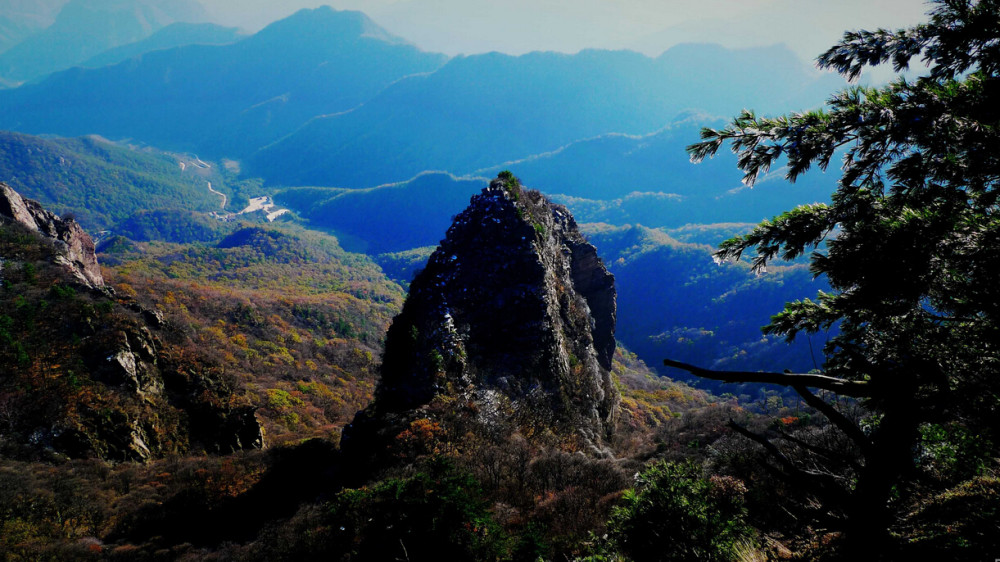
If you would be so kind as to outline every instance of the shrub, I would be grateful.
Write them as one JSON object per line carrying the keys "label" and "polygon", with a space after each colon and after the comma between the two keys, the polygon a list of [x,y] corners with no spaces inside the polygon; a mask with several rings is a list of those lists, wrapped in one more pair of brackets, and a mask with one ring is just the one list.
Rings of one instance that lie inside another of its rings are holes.
{"label": "shrub", "polygon": [[723,476],[702,477],[699,467],[691,462],[660,462],[641,473],[638,486],[623,495],[621,503],[613,511],[608,526],[608,536],[612,546],[636,562],[649,561],[706,561],[729,560],[734,556],[737,545],[752,536],[752,528],[745,523],[746,512],[742,499],[747,490],[741,481]]}
{"label": "shrub", "polygon": [[478,483],[469,475],[458,471],[446,460],[434,458],[424,470],[409,478],[384,480],[370,488],[342,491],[334,501],[330,510],[330,526],[333,536],[327,548],[340,555],[350,553],[351,560],[496,560],[509,558],[508,541],[505,534],[492,518],[482,497]]}

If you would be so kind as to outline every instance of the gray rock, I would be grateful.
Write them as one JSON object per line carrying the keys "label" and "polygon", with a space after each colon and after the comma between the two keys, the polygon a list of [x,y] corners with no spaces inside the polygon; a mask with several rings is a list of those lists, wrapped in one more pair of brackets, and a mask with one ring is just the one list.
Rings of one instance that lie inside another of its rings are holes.
{"label": "gray rock", "polygon": [[582,448],[600,456],[607,454],[606,442],[615,426],[620,398],[610,374],[615,345],[616,294],[613,275],[607,271],[592,245],[585,240],[568,210],[545,199],[540,193],[525,190],[513,179],[497,179],[472,199],[469,207],[457,216],[437,250],[430,257],[426,267],[412,282],[408,299],[388,332],[380,382],[374,401],[344,432],[342,446],[346,454],[376,450],[417,417],[433,417],[426,407],[434,401],[464,404],[477,414],[481,428],[495,426],[500,418],[517,419],[582,443]]}
{"label": "gray rock", "polygon": [[64,219],[46,210],[36,201],[25,199],[6,183],[0,182],[0,217],[13,221],[52,240],[59,249],[55,262],[66,267],[80,284],[92,287],[103,287],[104,281],[97,260],[93,241],[77,222],[70,218]]}

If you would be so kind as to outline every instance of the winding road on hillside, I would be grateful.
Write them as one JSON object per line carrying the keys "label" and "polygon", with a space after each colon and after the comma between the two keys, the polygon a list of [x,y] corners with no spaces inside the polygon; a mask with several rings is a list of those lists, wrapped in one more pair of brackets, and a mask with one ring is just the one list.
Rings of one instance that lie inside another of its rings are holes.
{"label": "winding road on hillside", "polygon": [[208,190],[211,192],[221,196],[222,201],[221,202],[221,207],[224,211],[227,203],[227,195],[214,189],[211,182],[207,182]]}

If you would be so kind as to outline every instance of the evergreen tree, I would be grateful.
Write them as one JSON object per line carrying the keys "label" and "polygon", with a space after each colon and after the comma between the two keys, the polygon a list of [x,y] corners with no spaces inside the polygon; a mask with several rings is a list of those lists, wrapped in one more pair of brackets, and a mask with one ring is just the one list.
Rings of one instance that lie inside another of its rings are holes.
{"label": "evergreen tree", "polygon": [[[818,65],[856,80],[864,68],[890,62],[898,73],[918,58],[930,69],[915,81],[899,78],[885,87],[853,86],[831,97],[825,109],[767,119],[745,110],[723,130],[704,129],[701,142],[687,148],[694,162],[711,156],[729,142],[749,186],[776,164],[786,164],[789,182],[814,165],[825,170],[834,159],[842,158],[842,173],[829,204],[804,205],[758,225],[749,233],[723,242],[716,255],[726,261],[750,254],[754,269],[763,270],[773,259],[791,259],[809,252],[812,273],[826,277],[833,291],[819,293],[817,299],[791,302],[762,330],[792,340],[799,333],[839,328],[826,346],[823,370],[809,374],[712,371],[671,361],[665,363],[705,377],[732,382],[762,382],[790,386],[855,443],[861,458],[852,474],[814,468],[822,465],[794,461],[772,442],[733,424],[733,428],[763,445],[777,460],[783,475],[830,499],[847,491],[847,536],[869,545],[887,538],[894,504],[904,498],[918,474],[914,456],[922,431],[932,424],[956,423],[987,441],[997,432],[1000,298],[1000,216],[998,212],[1000,160],[1000,0],[934,0],[928,22],[908,29],[850,32],[818,59]],[[862,422],[844,412],[830,396],[855,398],[872,414]],[[818,460],[825,452],[811,448]]]}

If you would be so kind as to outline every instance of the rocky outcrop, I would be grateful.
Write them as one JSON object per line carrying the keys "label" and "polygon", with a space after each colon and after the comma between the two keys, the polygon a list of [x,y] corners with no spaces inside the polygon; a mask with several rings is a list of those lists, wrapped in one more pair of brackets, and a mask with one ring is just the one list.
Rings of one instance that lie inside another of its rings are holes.
{"label": "rocky outcrop", "polygon": [[13,221],[52,240],[58,248],[55,261],[66,268],[78,282],[91,287],[103,287],[104,281],[97,260],[93,241],[77,222],[70,218],[64,219],[44,209],[37,201],[25,199],[6,183],[0,182],[0,220],[4,219]]}
{"label": "rocky outcrop", "polygon": [[105,285],[95,259],[93,243],[73,219],[61,219],[32,201],[24,199],[8,186],[0,183],[0,293],[0,446],[0,457],[33,459],[98,458],[115,461],[143,461],[160,456],[196,451],[220,453],[263,447],[263,433],[252,406],[234,398],[234,387],[218,371],[195,361],[178,362],[172,329],[159,314],[117,295]]}
{"label": "rocky outcrop", "polygon": [[130,330],[120,330],[112,341],[109,349],[93,349],[86,363],[95,379],[122,389],[141,397],[161,394],[163,390],[163,382],[156,368],[157,361],[155,340],[149,330],[143,326]]}
{"label": "rocky outcrop", "polygon": [[609,372],[615,347],[616,296],[613,279],[564,206],[551,204],[539,192],[524,190],[512,175],[501,174],[458,215],[424,270],[413,280],[408,300],[388,331],[380,384],[373,403],[345,429],[342,445],[346,454],[376,455],[416,418],[439,419],[435,404],[459,404],[484,429],[501,419],[513,422],[515,427],[533,426],[524,434],[537,434],[540,427],[597,455],[605,454],[605,444],[615,424],[619,397]]}

